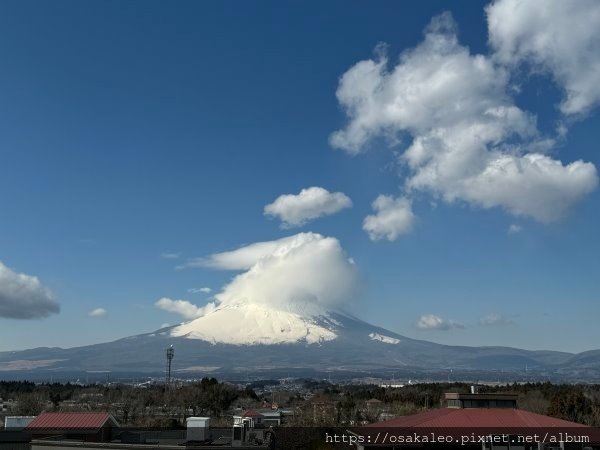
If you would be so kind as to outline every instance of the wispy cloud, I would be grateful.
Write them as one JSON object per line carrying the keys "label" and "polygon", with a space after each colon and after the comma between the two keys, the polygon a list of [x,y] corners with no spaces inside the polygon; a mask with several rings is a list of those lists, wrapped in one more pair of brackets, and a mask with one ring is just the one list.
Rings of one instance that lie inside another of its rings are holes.
{"label": "wispy cloud", "polygon": [[163,252],[165,253],[161,253],[160,257],[164,259],[178,259],[181,257],[181,253],[175,252]]}
{"label": "wispy cloud", "polygon": [[511,235],[520,233],[523,229],[521,225],[515,224],[511,224],[508,229],[507,232],[507,233]]}
{"label": "wispy cloud", "polygon": [[491,313],[483,317],[479,321],[482,326],[504,326],[514,324],[514,322],[511,318],[506,316],[499,313]]}
{"label": "wispy cloud", "polygon": [[193,319],[198,317],[202,315],[202,308],[199,307],[186,300],[176,300],[164,297],[155,302],[155,306],[161,309],[171,313],[177,314],[186,319]]}
{"label": "wispy cloud", "polygon": [[439,316],[432,314],[427,314],[419,317],[416,323],[417,328],[425,330],[443,330],[445,331],[453,329],[464,329],[465,327],[462,323],[451,320],[444,319]]}
{"label": "wispy cloud", "polygon": [[230,251],[215,253],[206,257],[192,258],[188,259],[185,263],[177,267],[178,269],[189,268],[211,268],[225,270],[246,270],[252,267],[259,259],[272,253],[278,246],[283,245],[293,239],[293,236],[273,241],[258,242]]}
{"label": "wispy cloud", "polygon": [[189,293],[196,294],[201,293],[208,294],[212,292],[212,289],[208,287],[203,287],[199,288],[191,288],[186,291]]}

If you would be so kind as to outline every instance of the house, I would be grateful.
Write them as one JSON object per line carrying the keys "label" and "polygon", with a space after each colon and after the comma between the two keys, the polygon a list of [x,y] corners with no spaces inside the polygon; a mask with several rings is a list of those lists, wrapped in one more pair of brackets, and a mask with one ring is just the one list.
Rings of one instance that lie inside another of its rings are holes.
{"label": "house", "polygon": [[256,410],[247,410],[242,412],[240,415],[233,415],[234,425],[241,425],[247,423],[249,428],[262,427],[263,425],[264,415]]}
{"label": "house", "polygon": [[[592,447],[590,443],[600,443],[600,430],[580,424],[517,409],[517,395],[499,394],[465,394],[449,393],[445,395],[447,407],[376,423],[353,429],[348,431],[357,450],[418,448],[424,449],[501,450],[537,450],[544,449],[581,450],[586,447]],[[327,441],[336,442],[331,436],[327,436]],[[569,442],[569,436],[575,439]]]}
{"label": "house", "polygon": [[48,437],[54,438],[58,437],[89,442],[106,442],[111,440],[111,428],[120,426],[111,414],[103,412],[43,412],[27,425],[25,430],[29,431],[34,439],[42,439]]}
{"label": "house", "polygon": [[249,428],[260,428],[273,426],[273,427],[281,425],[282,415],[282,411],[266,409],[267,410],[247,410],[237,415],[233,415],[234,425],[243,425],[245,422]]}
{"label": "house", "polygon": [[263,415],[263,423],[265,427],[274,426],[272,427],[281,426],[281,419],[282,415],[280,410],[267,410],[260,413]]}

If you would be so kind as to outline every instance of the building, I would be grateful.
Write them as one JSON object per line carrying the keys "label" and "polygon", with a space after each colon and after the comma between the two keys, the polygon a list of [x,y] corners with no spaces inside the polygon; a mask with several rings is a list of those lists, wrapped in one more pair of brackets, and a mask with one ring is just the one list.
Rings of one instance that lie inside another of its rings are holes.
{"label": "building", "polygon": [[31,433],[33,439],[54,438],[58,438],[78,440],[88,442],[106,442],[111,440],[111,428],[120,426],[111,414],[102,412],[43,412],[27,425],[25,430]]}
{"label": "building", "polygon": [[[221,449],[235,447],[245,450],[261,448],[268,448],[269,436],[273,436],[273,430],[268,427],[248,429],[248,423],[232,427],[210,427],[210,417],[189,417],[186,421],[186,429],[174,428],[170,429],[142,427],[136,428],[129,427],[121,428],[109,413],[90,413],[58,412],[56,413],[43,413],[22,430],[0,430],[0,450],[67,450],[71,449],[86,450],[152,450],[156,448],[167,450],[180,450],[184,448]],[[236,444],[234,437],[236,430],[242,436]]]}
{"label": "building", "polygon": [[12,400],[4,401],[0,396],[0,413],[4,413],[8,412],[10,404],[12,404]]}
{"label": "building", "polygon": [[273,411],[264,411],[260,413],[263,415],[263,423],[265,427],[276,427],[281,425],[282,413],[278,409]]}
{"label": "building", "polygon": [[517,395],[509,394],[478,394],[473,392],[469,394],[457,393],[446,393],[445,398],[448,408],[508,408],[517,409]]}
{"label": "building", "polygon": [[[598,429],[576,423],[517,409],[517,395],[497,394],[469,394],[447,393],[445,396],[447,407],[376,423],[355,429],[349,431],[358,450],[419,448],[424,449],[503,450],[538,450],[542,449],[581,450],[589,447],[591,450],[596,442],[600,443],[600,433]],[[579,438],[579,442],[575,441],[568,442],[568,436]],[[586,435],[588,440],[584,442]]]}
{"label": "building", "polygon": [[188,417],[186,420],[186,431],[187,429],[186,438],[187,442],[193,441],[196,442],[201,442],[207,440],[210,436],[210,432],[209,428],[210,424],[210,417]]}
{"label": "building", "polygon": [[249,428],[259,428],[280,426],[282,421],[282,410],[275,410],[267,409],[265,410],[249,410],[243,411],[239,414],[233,416],[234,425],[241,425],[246,423]]}
{"label": "building", "polygon": [[18,431],[14,431],[0,430],[0,450],[31,450],[31,436],[25,433]]}
{"label": "building", "polygon": [[4,427],[5,429],[14,431],[17,430],[21,430],[27,427],[37,416],[6,416],[5,418]]}
{"label": "building", "polygon": [[245,410],[247,411],[242,411],[242,413],[238,415],[233,416],[234,425],[241,425],[246,423],[249,428],[262,427],[263,425],[264,415],[256,410]]}

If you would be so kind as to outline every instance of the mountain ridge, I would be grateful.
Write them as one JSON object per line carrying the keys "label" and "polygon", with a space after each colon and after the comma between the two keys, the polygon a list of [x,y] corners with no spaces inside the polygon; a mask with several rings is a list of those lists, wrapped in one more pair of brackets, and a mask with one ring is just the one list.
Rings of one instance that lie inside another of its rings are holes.
{"label": "mountain ridge", "polygon": [[[175,346],[174,373],[242,373],[280,371],[291,369],[319,372],[338,372],[367,373],[399,371],[457,371],[496,374],[528,371],[542,378],[555,376],[570,379],[586,376],[597,377],[600,372],[600,350],[576,353],[547,350],[528,350],[499,346],[464,346],[446,345],[407,337],[368,323],[346,314],[328,312],[325,316],[303,316],[297,319],[328,327],[328,331],[335,334],[335,338],[310,342],[306,340],[235,344],[197,338],[182,332],[182,326],[190,327],[195,321],[163,328],[152,332],[121,338],[113,341],[64,349],[43,347],[19,351],[0,352],[0,374],[37,373],[106,370],[124,373],[161,373],[164,369],[164,351],[170,344]],[[249,327],[240,326],[243,333]]]}

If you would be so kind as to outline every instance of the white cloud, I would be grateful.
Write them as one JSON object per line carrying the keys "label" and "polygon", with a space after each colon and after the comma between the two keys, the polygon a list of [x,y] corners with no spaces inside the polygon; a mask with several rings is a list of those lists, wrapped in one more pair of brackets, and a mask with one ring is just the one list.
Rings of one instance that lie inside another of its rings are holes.
{"label": "white cloud", "polygon": [[162,259],[177,259],[181,257],[181,254],[179,253],[165,252],[160,255]]}
{"label": "white cloud", "polygon": [[52,314],[58,313],[60,308],[53,295],[49,289],[42,285],[37,277],[21,273],[15,272],[0,262],[0,318],[25,319],[33,319],[47,317]]}
{"label": "white cloud", "polygon": [[187,290],[189,294],[190,293],[195,294],[202,293],[207,294],[211,293],[212,289],[208,287],[202,287],[200,288],[191,288]]}
{"label": "white cloud", "polygon": [[186,300],[175,300],[165,297],[164,297],[155,302],[155,306],[161,309],[181,316],[186,319],[193,319],[198,317],[202,315],[202,308],[199,307]]}
{"label": "white cloud", "polygon": [[521,232],[523,228],[521,225],[515,224],[511,224],[508,229],[508,234],[517,234]]}
{"label": "white cloud", "polygon": [[498,313],[490,313],[480,319],[480,324],[484,326],[500,326],[509,325],[515,322],[510,318]]}
{"label": "white cloud", "polygon": [[[396,66],[388,71],[388,58],[384,52],[379,52],[377,58],[359,62],[342,76],[336,95],[350,120],[346,129],[335,132],[331,137],[332,145],[352,153],[363,152],[369,140],[379,135],[392,136],[401,131],[408,131],[415,135],[422,135],[434,129],[446,129],[468,122],[483,114],[489,115],[487,122],[503,121],[503,117],[497,118],[499,106],[508,109],[511,105],[505,91],[509,75],[482,55],[471,55],[468,49],[459,45],[455,33],[455,24],[450,14],[446,13],[433,19],[425,34],[425,40],[415,48],[402,53]],[[530,133],[534,124],[531,118],[515,107],[510,113],[521,125],[521,132]]]}
{"label": "white cloud", "polygon": [[352,200],[342,192],[336,192],[332,193],[321,187],[310,187],[301,190],[299,194],[287,194],[279,196],[274,202],[265,206],[264,211],[265,215],[279,218],[282,222],[282,228],[290,228],[300,226],[312,220],[317,218],[334,214],[344,209],[352,206]]}
{"label": "white cloud", "polygon": [[513,215],[531,217],[540,222],[547,223],[562,219],[581,198],[595,190],[599,181],[594,164],[577,161],[566,165],[545,155],[534,153],[518,156],[494,151],[479,156],[487,156],[485,166],[478,168],[463,167],[465,171],[455,178],[451,173],[447,164],[457,163],[446,155],[438,155],[430,162],[419,168],[416,174],[407,182],[410,188],[428,190],[438,194],[449,203],[460,200],[485,208],[501,207]]}
{"label": "white cloud", "polygon": [[282,245],[288,241],[293,239],[290,237],[274,241],[258,242],[230,251],[213,254],[207,257],[192,258],[177,268],[206,268],[204,267],[226,270],[246,270],[250,268],[261,258],[272,253],[278,246]]}
{"label": "white cloud", "polygon": [[172,326],[169,324],[171,323],[163,323],[160,325],[160,329]]}
{"label": "white cloud", "polygon": [[584,114],[600,103],[600,13],[600,3],[595,0],[564,1],[560,0],[497,0],[486,8],[490,43],[496,52],[496,56],[502,63],[513,66],[526,62],[533,71],[545,71],[551,74],[559,86],[564,89],[565,96],[559,108],[566,115]]}
{"label": "white cloud", "polygon": [[216,295],[214,301],[201,308],[183,300],[160,299],[156,304],[159,308],[182,315],[187,318],[195,318],[221,307],[247,303],[267,306],[275,309],[299,313],[348,308],[360,293],[360,286],[356,266],[346,255],[337,239],[313,233],[302,233],[274,241],[255,243],[231,252],[215,254],[201,259],[207,266],[229,270],[247,269],[238,275]]}
{"label": "white cloud", "polygon": [[95,318],[102,318],[107,316],[108,312],[106,309],[102,308],[96,308],[88,313],[89,316]]}
{"label": "white cloud", "polygon": [[446,13],[433,19],[426,31],[424,41],[416,47],[401,54],[398,64],[389,70],[387,56],[381,52],[377,58],[359,62],[341,77],[337,96],[349,119],[347,127],[332,134],[329,143],[354,155],[366,150],[368,142],[378,137],[387,138],[391,145],[397,144],[399,134],[412,136],[412,141],[399,160],[410,170],[404,184],[408,194],[414,191],[424,191],[449,203],[460,202],[483,208],[499,207],[516,216],[528,216],[542,222],[550,222],[562,218],[574,204],[597,187],[598,179],[594,165],[580,161],[564,164],[546,155],[554,144],[553,140],[541,136],[537,129],[536,117],[518,108],[508,94],[509,72],[484,55],[474,55],[458,43],[455,24],[450,14]]}
{"label": "white cloud", "polygon": [[237,276],[215,297],[218,303],[230,304],[242,301],[253,303],[264,303],[270,306],[288,309],[302,308],[311,306],[329,308],[342,307],[349,304],[357,292],[357,274],[355,265],[350,262],[337,239],[313,233],[302,233],[273,242],[275,246],[272,252],[257,259],[248,271]]}
{"label": "white cloud", "polygon": [[446,331],[452,329],[463,329],[464,325],[458,322],[451,320],[444,319],[436,315],[432,314],[427,314],[419,317],[416,323],[417,328],[427,330],[444,330]]}
{"label": "white cloud", "polygon": [[416,218],[412,210],[412,206],[410,200],[404,197],[398,198],[394,198],[391,196],[379,195],[372,204],[375,214],[367,216],[363,222],[363,228],[369,235],[370,239],[377,240],[385,238],[390,241],[396,240],[400,235],[409,233],[412,231]]}

